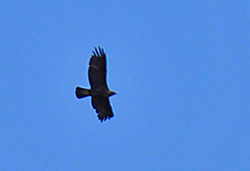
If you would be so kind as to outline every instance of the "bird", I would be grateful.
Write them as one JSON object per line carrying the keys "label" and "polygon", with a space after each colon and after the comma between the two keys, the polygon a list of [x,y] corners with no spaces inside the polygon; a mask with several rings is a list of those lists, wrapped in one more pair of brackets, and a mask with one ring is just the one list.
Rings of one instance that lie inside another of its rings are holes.
{"label": "bird", "polygon": [[115,116],[114,115],[109,99],[109,97],[114,95],[118,93],[112,91],[108,88],[106,74],[107,76],[107,66],[106,55],[104,51],[104,49],[99,46],[97,50],[96,46],[94,50],[89,62],[88,74],[88,78],[90,85],[91,89],[84,88],[77,86],[75,90],[75,94],[78,99],[80,99],[86,97],[91,96],[91,103],[93,108],[94,108],[100,122],[107,121],[105,120],[110,119]]}

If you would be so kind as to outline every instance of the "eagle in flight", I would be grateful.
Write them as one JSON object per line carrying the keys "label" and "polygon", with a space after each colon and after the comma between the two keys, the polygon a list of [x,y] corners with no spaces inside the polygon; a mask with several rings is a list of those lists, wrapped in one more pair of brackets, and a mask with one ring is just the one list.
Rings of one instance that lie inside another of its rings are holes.
{"label": "eagle in flight", "polygon": [[106,54],[105,54],[103,49],[99,47],[98,46],[98,50],[96,47],[91,58],[89,64],[88,73],[88,77],[91,88],[89,89],[78,87],[76,87],[75,93],[77,98],[80,99],[89,96],[91,96],[91,102],[93,107],[98,115],[100,122],[104,121],[108,118],[109,119],[113,117],[114,115],[109,101],[109,97],[115,94],[117,94],[109,89],[107,84],[106,75],[107,71],[106,66]]}

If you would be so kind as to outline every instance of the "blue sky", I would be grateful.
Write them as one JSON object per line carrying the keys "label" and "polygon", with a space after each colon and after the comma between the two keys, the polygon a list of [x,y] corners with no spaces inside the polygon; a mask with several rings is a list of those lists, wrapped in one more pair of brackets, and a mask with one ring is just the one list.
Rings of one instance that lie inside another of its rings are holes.
{"label": "blue sky", "polygon": [[[163,0],[149,1],[94,0],[76,1],[10,1],[0,1],[0,64],[0,83],[0,170],[120,170],[250,170],[250,136],[249,129],[250,115],[249,92],[250,22],[250,1],[167,1]],[[104,48],[108,58],[108,83],[110,88],[119,94],[110,98],[115,117],[101,124],[90,104],[90,98],[79,100],[75,97],[74,90],[76,86],[89,87],[87,76],[88,61],[95,46],[100,46]]]}

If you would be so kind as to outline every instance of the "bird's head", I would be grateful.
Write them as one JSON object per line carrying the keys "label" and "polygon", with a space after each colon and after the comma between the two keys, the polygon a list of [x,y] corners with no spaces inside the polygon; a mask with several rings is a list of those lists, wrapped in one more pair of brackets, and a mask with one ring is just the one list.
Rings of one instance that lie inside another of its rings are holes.
{"label": "bird's head", "polygon": [[108,93],[109,96],[116,95],[117,93],[113,91],[109,90]]}

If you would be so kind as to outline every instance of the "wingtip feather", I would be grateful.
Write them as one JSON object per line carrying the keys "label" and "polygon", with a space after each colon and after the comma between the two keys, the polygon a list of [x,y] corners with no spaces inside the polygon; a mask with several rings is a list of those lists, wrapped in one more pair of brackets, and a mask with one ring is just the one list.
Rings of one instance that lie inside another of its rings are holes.
{"label": "wingtip feather", "polygon": [[92,50],[94,56],[100,57],[105,56],[105,54],[104,49],[99,46],[97,47],[95,47],[93,52]]}

